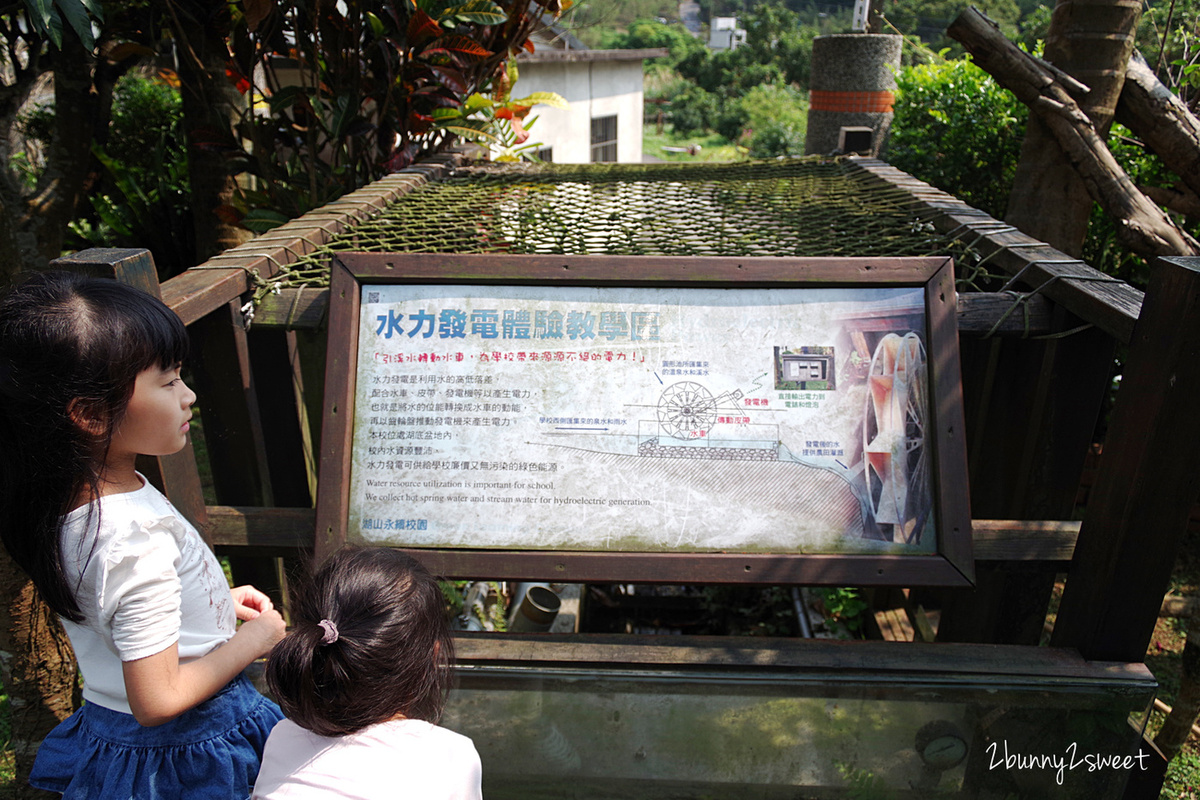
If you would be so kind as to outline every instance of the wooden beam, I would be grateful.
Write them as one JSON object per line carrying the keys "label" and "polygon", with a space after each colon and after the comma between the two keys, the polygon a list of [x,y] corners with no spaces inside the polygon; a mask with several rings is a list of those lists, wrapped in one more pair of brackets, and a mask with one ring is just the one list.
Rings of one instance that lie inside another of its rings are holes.
{"label": "wooden beam", "polygon": [[1091,493],[1051,642],[1056,646],[1075,647],[1087,658],[1132,661],[1144,658],[1192,506],[1200,489],[1200,471],[1194,467],[1195,442],[1200,441],[1200,416],[1196,410],[1200,392],[1200,258],[1159,258],[1153,265],[1150,285],[1130,350],[1093,489]]}
{"label": "wooden beam", "polygon": [[1022,288],[1037,289],[1039,294],[1065,307],[1084,320],[1097,326],[1122,343],[1130,342],[1142,302],[1142,292],[1121,281],[1096,270],[1086,264],[995,219],[957,199],[877,159],[857,158],[852,162],[879,181],[902,189],[916,200],[916,212],[928,217],[937,230],[944,234],[955,233],[959,238],[969,242],[997,269],[1019,277]]}
{"label": "wooden beam", "polygon": [[[959,332],[971,335],[1020,336],[1038,336],[1051,332],[1052,304],[1039,294],[1024,299],[1020,293],[993,293],[976,292],[957,294],[957,323]],[[253,328],[279,328],[299,330],[312,330],[324,327],[328,306],[329,289],[325,288],[283,289],[278,295],[268,294],[256,311],[253,323]]]}
{"label": "wooden beam", "polygon": [[1026,561],[1069,562],[1073,554],[1081,523],[1073,521],[1036,521],[972,520],[972,534],[976,559],[986,561]]}
{"label": "wooden beam", "polygon": [[659,669],[672,666],[753,669],[834,669],[841,673],[861,672],[864,676],[878,676],[881,669],[969,675],[984,683],[1026,678],[1041,683],[1048,680],[1054,683],[1082,680],[1099,685],[1115,683],[1151,690],[1156,681],[1143,663],[1088,663],[1073,651],[1051,648],[980,644],[940,644],[929,647],[901,646],[891,642],[799,639],[759,639],[755,637],[578,635],[459,634],[455,640],[456,660],[461,664],[580,665],[614,667],[643,665]]}
{"label": "wooden beam", "polygon": [[186,325],[190,325],[220,307],[239,298],[250,287],[247,272],[239,268],[221,269],[193,268],[163,283],[161,287],[163,301],[179,315]]}

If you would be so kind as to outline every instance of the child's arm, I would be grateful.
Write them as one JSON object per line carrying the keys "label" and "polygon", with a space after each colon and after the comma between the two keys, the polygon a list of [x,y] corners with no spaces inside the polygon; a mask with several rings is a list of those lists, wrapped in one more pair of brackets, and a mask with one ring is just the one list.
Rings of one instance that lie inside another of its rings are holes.
{"label": "child's arm", "polygon": [[177,643],[151,656],[123,663],[122,667],[128,700],[135,719],[143,726],[155,726],[167,722],[214,695],[255,659],[267,653],[284,635],[286,625],[278,612],[268,608],[249,621],[243,623],[230,640],[201,658],[180,664]]}

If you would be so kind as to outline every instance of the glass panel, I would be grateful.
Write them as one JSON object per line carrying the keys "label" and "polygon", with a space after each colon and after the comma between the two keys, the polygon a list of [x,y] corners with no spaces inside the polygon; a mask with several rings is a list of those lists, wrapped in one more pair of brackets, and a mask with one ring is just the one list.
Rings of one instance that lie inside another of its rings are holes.
{"label": "glass panel", "polygon": [[1153,682],[1023,677],[887,674],[865,677],[830,671],[753,672],[594,668],[474,666],[462,669],[443,724],[472,737],[484,763],[484,794],[490,800],[556,798],[720,798],[927,797],[936,792],[978,797],[1118,798],[1131,770],[1137,770],[1137,745],[1152,701]]}

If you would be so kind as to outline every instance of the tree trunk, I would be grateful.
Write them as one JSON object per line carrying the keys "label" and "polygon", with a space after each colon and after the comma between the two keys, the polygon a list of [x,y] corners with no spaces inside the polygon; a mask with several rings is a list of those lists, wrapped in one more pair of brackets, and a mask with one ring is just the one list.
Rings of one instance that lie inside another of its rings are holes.
{"label": "tree trunk", "polygon": [[[1106,139],[1124,79],[1124,70],[1132,50],[1142,4],[1137,0],[1093,0],[1089,2],[1059,0],[1055,6],[1045,49],[1045,59],[1091,88],[1080,104],[1101,138]],[[1007,209],[1006,221],[1024,232],[1076,257],[1081,253],[1092,203],[1082,180],[1068,160],[1053,133],[1039,115],[1030,115],[1021,155]]]}
{"label": "tree trunk", "polygon": [[73,652],[57,618],[39,598],[30,580],[0,547],[0,650],[9,657],[0,659],[0,678],[9,695],[12,720],[12,746],[14,751],[16,777],[13,796],[17,798],[45,798],[53,795],[32,789],[27,782],[38,745],[48,732],[73,711],[78,677]]}
{"label": "tree trunk", "polygon": [[[97,127],[107,121],[111,98],[111,81],[104,70],[98,70],[93,54],[86,50],[72,30],[68,27],[64,29],[61,49],[39,56],[38,64],[52,67],[54,75],[55,105],[55,123],[53,137],[48,149],[46,167],[32,196],[26,196],[17,177],[5,166],[4,175],[0,177],[0,198],[5,218],[0,224],[0,278],[13,275],[22,270],[44,269],[50,260],[60,255],[68,223],[75,217],[75,210],[86,186],[91,166],[91,144]],[[5,109],[4,119],[6,135],[15,117],[16,109]],[[36,74],[26,78],[35,81]]]}
{"label": "tree trunk", "polygon": [[1083,88],[1078,82],[1055,68],[1023,52],[1004,37],[996,25],[973,8],[967,8],[957,17],[947,30],[948,35],[963,43],[979,65],[1039,116],[1056,139],[1062,156],[1079,176],[1087,195],[1100,204],[1117,224],[1117,238],[1126,246],[1143,255],[1194,255],[1200,252],[1200,244],[1175,226],[1161,209],[1138,191],[1097,134],[1091,122],[1071,97],[1071,93],[1080,94]]}
{"label": "tree trunk", "polygon": [[1155,738],[1154,743],[1169,761],[1180,751],[1190,735],[1192,726],[1200,713],[1200,616],[1194,615],[1189,619],[1186,642],[1182,656],[1182,665],[1179,691],[1170,713]]}
{"label": "tree trunk", "polygon": [[240,95],[225,76],[229,54],[224,34],[227,25],[225,4],[208,0],[174,3],[172,20],[179,54],[179,71],[196,242],[195,262],[200,263],[248,239],[250,234],[219,217],[217,210],[230,202],[236,188],[230,156],[240,149],[233,127]]}

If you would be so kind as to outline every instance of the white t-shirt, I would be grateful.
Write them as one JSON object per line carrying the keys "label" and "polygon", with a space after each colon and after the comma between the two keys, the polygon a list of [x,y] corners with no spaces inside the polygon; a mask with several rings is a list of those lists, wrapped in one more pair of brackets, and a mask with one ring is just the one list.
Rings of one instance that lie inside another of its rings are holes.
{"label": "white t-shirt", "polygon": [[275,727],[268,738],[252,800],[310,800],[338,798],[353,800],[481,800],[481,768],[478,754],[470,738],[424,721],[406,719],[386,721],[342,737],[321,737],[284,718]]}
{"label": "white t-shirt", "polygon": [[84,677],[83,699],[120,712],[130,713],[121,664],[159,653],[177,641],[181,663],[200,657],[231,638],[236,624],[233,600],[219,563],[196,531],[155,488],[140,476],[144,486],[137,491],[104,496],[96,503],[73,510],[64,519],[62,533],[64,571],[85,619],[80,624],[62,620]]}

